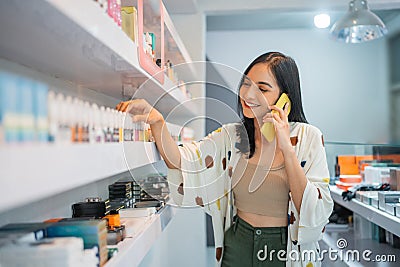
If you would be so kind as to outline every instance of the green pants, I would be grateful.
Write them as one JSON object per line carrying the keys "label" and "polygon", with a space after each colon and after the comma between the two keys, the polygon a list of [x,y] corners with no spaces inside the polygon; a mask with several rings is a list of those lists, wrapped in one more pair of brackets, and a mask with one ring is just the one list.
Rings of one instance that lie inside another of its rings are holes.
{"label": "green pants", "polygon": [[224,249],[222,261],[222,267],[254,267],[258,266],[279,267],[285,266],[286,262],[283,260],[278,260],[286,257],[288,231],[286,227],[254,227],[242,219],[236,216],[232,225],[225,234],[224,239]]}

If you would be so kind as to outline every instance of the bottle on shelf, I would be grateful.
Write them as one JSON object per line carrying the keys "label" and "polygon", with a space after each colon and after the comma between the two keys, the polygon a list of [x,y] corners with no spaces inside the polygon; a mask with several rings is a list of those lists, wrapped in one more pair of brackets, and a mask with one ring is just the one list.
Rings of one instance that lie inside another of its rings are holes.
{"label": "bottle on shelf", "polygon": [[74,131],[72,126],[74,122],[75,116],[74,112],[70,112],[69,109],[73,104],[73,100],[71,96],[67,96],[64,101],[64,97],[60,92],[57,96],[56,107],[54,108],[60,108],[59,113],[60,117],[59,117],[57,134],[58,134],[55,141],[58,143],[70,143],[72,140]]}
{"label": "bottle on shelf", "polygon": [[49,135],[49,142],[55,142],[56,137],[58,132],[58,127],[60,123],[59,118],[60,118],[59,111],[60,111],[57,105],[56,95],[54,91],[49,91],[47,96],[48,100],[48,105],[47,103],[48,109],[48,115]]}
{"label": "bottle on shelf", "polygon": [[105,124],[105,141],[108,142],[112,142],[112,133],[113,135],[112,128],[112,115],[111,110],[108,106],[105,110],[104,116]]}
{"label": "bottle on shelf", "polygon": [[92,106],[92,115],[93,121],[92,130],[92,134],[91,143],[104,143],[105,139],[103,129],[102,131],[103,125],[101,119],[101,111],[97,105],[98,104],[93,103]]}
{"label": "bottle on shelf", "polygon": [[19,132],[19,136],[18,138],[20,142],[34,142],[34,129],[35,123],[34,119],[33,98],[33,93],[32,82],[25,79],[20,76],[17,81],[17,89],[19,92],[19,102],[20,116],[19,121],[20,123],[19,128],[20,128]]}
{"label": "bottle on shelf", "polygon": [[83,111],[82,116],[83,127],[82,132],[82,142],[87,143],[90,141],[89,134],[90,131],[89,130],[90,122],[91,110],[89,102],[85,101],[82,107]]}
{"label": "bottle on shelf", "polygon": [[34,90],[34,98],[33,102],[34,106],[35,130],[35,137],[34,139],[41,143],[48,142],[49,137],[48,132],[49,134],[48,117],[48,103],[47,105],[48,97],[48,90],[47,86],[41,83],[36,83]]}

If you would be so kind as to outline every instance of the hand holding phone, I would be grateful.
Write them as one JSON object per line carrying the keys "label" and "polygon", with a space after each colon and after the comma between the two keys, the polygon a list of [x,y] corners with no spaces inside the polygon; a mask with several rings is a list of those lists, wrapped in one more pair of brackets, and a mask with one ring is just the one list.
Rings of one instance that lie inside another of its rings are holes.
{"label": "hand holding phone", "polygon": [[[261,132],[268,142],[271,142],[275,137],[275,129],[273,123],[269,122],[265,122],[261,128]],[[288,107],[288,111],[287,115],[289,115],[291,108],[291,102],[287,94],[286,93],[282,93],[275,105],[280,108],[284,109],[284,108],[287,103]],[[274,114],[276,113],[277,114],[278,112],[274,110],[272,110],[271,113]]]}

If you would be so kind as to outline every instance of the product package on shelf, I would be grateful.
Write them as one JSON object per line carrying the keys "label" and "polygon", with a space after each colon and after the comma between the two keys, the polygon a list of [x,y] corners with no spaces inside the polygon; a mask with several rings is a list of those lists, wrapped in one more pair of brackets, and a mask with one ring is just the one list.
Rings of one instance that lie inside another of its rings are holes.
{"label": "product package on shelf", "polygon": [[10,74],[0,73],[0,143],[24,143],[43,142],[66,143],[100,143],[109,142],[142,141],[147,142],[152,140],[151,132],[149,125],[142,122],[133,123],[130,114],[126,113],[85,101],[48,90],[47,85]]}
{"label": "product package on shelf", "polygon": [[48,137],[47,110],[47,95],[48,89],[46,85],[39,82],[24,78],[10,73],[0,72],[0,143],[38,142],[47,142]]}
{"label": "product package on shelf", "polygon": [[100,266],[104,265],[107,260],[108,256],[107,245],[107,229],[105,220],[73,220],[69,221],[64,221],[60,222],[50,225],[47,229],[47,237],[79,237],[83,239],[84,247],[86,249],[98,248],[98,255],[100,263]]}
{"label": "product package on shelf", "polygon": [[[136,1],[123,1],[123,6],[135,6],[137,10],[138,16],[137,14],[138,20],[137,24],[138,26],[138,39],[137,43],[138,47],[138,53],[139,65],[149,74],[161,84],[164,84],[164,77],[163,68],[164,56],[162,52],[162,48],[164,45],[163,21],[162,2],[161,0],[138,0]],[[157,61],[161,62],[158,66]]]}
{"label": "product package on shelf", "polygon": [[95,254],[95,250],[84,250],[83,241],[81,238],[71,237],[67,237],[63,238],[48,238],[33,242],[21,242],[15,243],[11,242],[4,246],[0,247],[0,265],[12,267],[15,266],[49,266],[72,267],[93,267],[98,266],[99,262]]}
{"label": "product package on shelf", "polygon": [[136,7],[132,6],[126,6],[124,5],[124,1],[122,1],[121,13],[122,25],[122,30],[128,35],[130,39],[136,43],[137,43],[138,39],[138,28],[137,11]]}
{"label": "product package on shelf", "polygon": [[400,167],[398,163],[394,162],[392,156],[384,158],[371,155],[338,155],[336,158],[336,164],[335,168],[337,171],[336,175],[339,175],[339,181],[336,181],[336,186],[343,190],[346,190],[361,183],[373,184],[388,183],[390,182],[390,170],[395,169]]}
{"label": "product package on shelf", "polygon": [[38,223],[13,223],[0,227],[0,266],[27,266],[29,261],[29,266],[66,266],[70,267],[75,266],[98,266],[99,262],[98,253],[98,247],[90,249],[84,250],[84,246],[82,238],[72,237],[52,238],[48,238],[48,228],[55,222],[42,222]]}

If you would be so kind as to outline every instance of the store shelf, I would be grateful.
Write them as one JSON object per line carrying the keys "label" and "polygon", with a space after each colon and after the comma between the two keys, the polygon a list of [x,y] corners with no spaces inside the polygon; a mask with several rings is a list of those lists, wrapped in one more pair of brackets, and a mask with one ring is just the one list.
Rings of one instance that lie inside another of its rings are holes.
{"label": "store shelf", "polygon": [[[29,67],[58,78],[69,81],[79,86],[92,89],[121,100],[123,84],[130,84],[137,88],[148,79],[142,98],[153,97],[160,98],[156,107],[165,114],[180,103],[180,99],[173,95],[167,93],[163,86],[153,79],[138,65],[137,46],[98,5],[95,1],[65,0],[17,0],[13,1],[0,1],[0,36],[0,57]],[[180,115],[189,117],[193,115],[192,109],[187,109]]]}
{"label": "store shelf", "polygon": [[376,208],[361,202],[356,199],[352,199],[351,201],[344,201],[341,195],[343,191],[339,189],[335,186],[330,186],[331,195],[334,202],[358,214],[366,219],[371,222],[380,226],[390,232],[400,237],[400,218],[387,213]]}
{"label": "store shelf", "polygon": [[0,160],[2,164],[0,171],[0,194],[1,198],[0,207],[0,212],[57,194],[114,175],[161,160],[160,156],[154,143],[148,142],[127,142],[123,143],[93,144],[53,145],[49,144],[37,145],[8,145],[0,148]]}
{"label": "store shelf", "polygon": [[[165,78],[163,88],[164,92],[157,92],[158,89],[146,83],[136,92],[135,97],[140,98],[145,98],[148,102],[153,104],[156,108],[162,112],[167,121],[180,125],[184,125],[189,120],[193,118],[195,114],[199,114],[198,108],[194,101],[192,101],[184,96],[179,87],[175,84],[167,77]],[[170,96],[169,98],[166,98],[166,94]]]}
{"label": "store shelf", "polygon": [[158,213],[153,215],[150,217],[139,218],[121,219],[127,226],[125,227],[134,228],[134,234],[118,244],[118,252],[117,256],[110,259],[104,267],[109,267],[115,266],[122,267],[127,266],[131,267],[138,266],[150,249],[154,243],[160,236],[165,227],[170,221],[176,212],[176,208],[166,204]]}
{"label": "store shelf", "polygon": [[[176,29],[164,5],[163,6],[164,18],[164,22],[166,27],[165,31],[169,30],[167,31],[172,35],[177,49],[173,52],[165,51],[166,55],[165,60],[172,60],[174,64],[184,64],[183,66],[174,67],[178,73],[180,78],[186,81],[198,81],[199,79],[196,74],[197,72],[195,66],[196,64],[198,68],[201,64],[197,63],[191,64],[185,64],[193,61],[190,56],[178,34]],[[164,41],[167,42],[167,40]],[[178,62],[175,61],[178,60]]]}

